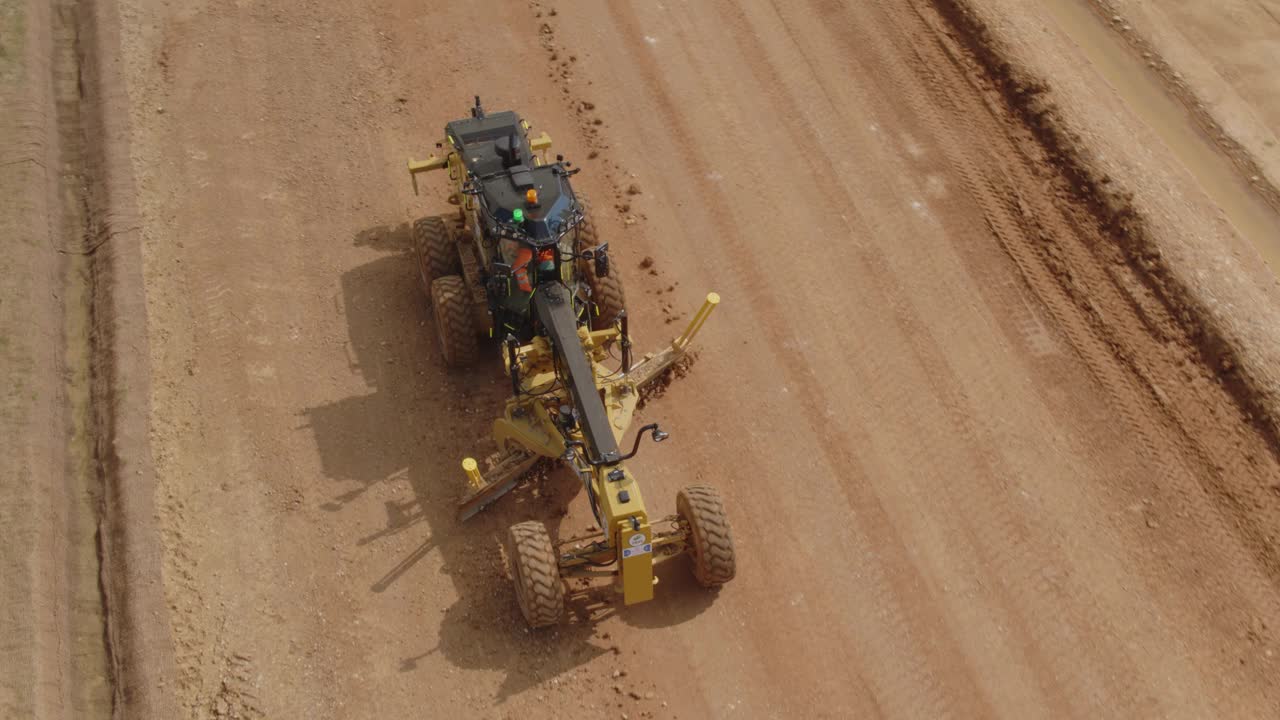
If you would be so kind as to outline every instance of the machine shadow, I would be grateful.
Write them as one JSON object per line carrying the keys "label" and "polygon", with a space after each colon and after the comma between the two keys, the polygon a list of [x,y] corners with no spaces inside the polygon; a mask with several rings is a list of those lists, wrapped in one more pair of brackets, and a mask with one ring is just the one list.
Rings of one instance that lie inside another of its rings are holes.
{"label": "machine shadow", "polygon": [[[414,593],[413,584],[441,581],[414,570],[423,559],[437,553],[459,600],[440,617],[437,645],[400,662],[402,672],[414,672],[422,658],[440,652],[458,667],[503,671],[506,676],[497,694],[499,701],[620,648],[596,629],[598,622],[620,611],[620,597],[607,586],[571,584],[564,624],[532,633],[523,622],[508,577],[502,545],[508,526],[527,519],[543,520],[554,538],[581,535],[587,523],[565,523],[566,509],[582,488],[576,479],[560,468],[521,486],[463,526],[455,519],[455,506],[466,490],[459,462],[465,456],[483,457],[494,449],[489,436],[493,416],[510,391],[496,351],[486,352],[480,366],[460,372],[446,369],[437,347],[431,314],[417,280],[408,224],[371,228],[356,235],[354,243],[386,254],[343,274],[341,308],[348,325],[347,352],[351,370],[362,377],[371,392],[303,411],[318,446],[325,475],[343,488],[321,506],[335,512],[352,503],[373,502],[365,495],[380,483],[408,483],[413,496],[403,501],[382,500],[387,522],[360,535],[357,546],[378,545],[405,533],[422,538],[407,555],[391,557],[368,591]],[[681,557],[658,568],[663,599],[621,611],[623,623],[644,627],[662,627],[682,623],[706,609],[714,598],[690,579],[686,560]]]}
{"label": "machine shadow", "polygon": [[407,533],[422,540],[401,557],[387,556],[386,564],[369,587],[369,592],[418,592],[411,585],[440,582],[442,578],[420,572],[420,561],[437,553],[459,600],[439,617],[438,644],[417,656],[402,659],[401,671],[413,672],[422,657],[440,652],[458,667],[504,671],[499,700],[562,674],[602,654],[618,651],[595,637],[594,624],[576,612],[567,624],[545,631],[529,632],[522,620],[504,566],[502,543],[509,524],[528,519],[543,520],[553,535],[557,533],[577,484],[562,471],[527,483],[463,526],[455,520],[455,507],[466,487],[458,461],[470,454],[481,458],[493,449],[489,434],[494,413],[509,391],[496,352],[487,353],[481,366],[463,371],[447,370],[436,345],[431,315],[416,277],[408,225],[374,227],[355,236],[355,244],[387,253],[342,275],[341,308],[348,325],[348,361],[369,387],[371,392],[302,411],[318,446],[324,474],[342,488],[321,506],[335,512],[352,503],[372,502],[368,491],[380,484],[408,483],[413,496],[403,501],[383,501],[387,522],[360,535],[357,546],[374,546]]}

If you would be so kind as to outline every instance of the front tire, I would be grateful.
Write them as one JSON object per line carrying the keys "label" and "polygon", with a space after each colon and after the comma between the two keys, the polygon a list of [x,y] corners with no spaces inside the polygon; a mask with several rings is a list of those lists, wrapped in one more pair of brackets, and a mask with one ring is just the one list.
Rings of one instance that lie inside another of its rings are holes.
{"label": "front tire", "polygon": [[730,526],[719,494],[714,488],[707,486],[691,486],[679,491],[677,498],[677,512],[682,524],[688,526],[690,551],[695,578],[702,586],[710,588],[718,587],[733,579],[736,574],[736,557]]}
{"label": "front tire", "polygon": [[469,366],[478,359],[479,345],[474,325],[470,296],[463,278],[456,274],[433,279],[430,290],[431,304],[443,357],[448,367],[459,368]]}
{"label": "front tire", "polygon": [[565,587],[560,574],[556,552],[544,525],[536,521],[528,521],[514,525],[509,529],[507,547],[511,573],[521,611],[527,623],[534,629],[550,626],[559,622],[564,610]]}

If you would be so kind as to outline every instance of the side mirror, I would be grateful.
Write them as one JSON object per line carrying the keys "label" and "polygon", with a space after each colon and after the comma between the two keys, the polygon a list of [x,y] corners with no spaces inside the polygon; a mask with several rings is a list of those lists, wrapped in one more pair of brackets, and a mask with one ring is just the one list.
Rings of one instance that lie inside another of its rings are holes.
{"label": "side mirror", "polygon": [[603,278],[609,276],[610,268],[610,264],[608,254],[608,243],[599,246],[593,251],[594,267],[596,276]]}

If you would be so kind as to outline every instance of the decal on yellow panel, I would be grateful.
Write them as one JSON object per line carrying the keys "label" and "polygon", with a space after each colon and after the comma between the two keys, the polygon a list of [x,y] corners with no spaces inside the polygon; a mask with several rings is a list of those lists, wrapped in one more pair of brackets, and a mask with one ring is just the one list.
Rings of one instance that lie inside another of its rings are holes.
{"label": "decal on yellow panel", "polygon": [[618,524],[619,553],[621,557],[621,577],[623,588],[624,604],[630,605],[651,600],[654,595],[653,555],[652,534],[650,527],[647,523],[642,523],[637,530],[627,519]]}

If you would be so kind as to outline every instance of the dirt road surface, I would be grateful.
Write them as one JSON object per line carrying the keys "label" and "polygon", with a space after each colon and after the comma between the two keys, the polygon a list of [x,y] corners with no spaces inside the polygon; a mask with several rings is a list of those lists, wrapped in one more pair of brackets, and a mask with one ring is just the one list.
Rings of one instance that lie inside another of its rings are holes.
{"label": "dirt road surface", "polygon": [[67,23],[58,21],[56,4],[0,0],[0,239],[0,374],[5,379],[0,402],[0,640],[0,718],[104,717],[111,712],[111,692],[99,575],[97,510],[99,504],[90,423],[90,308],[81,167],[76,161],[83,148],[76,102],[76,60]]}
{"label": "dirt road surface", "polygon": [[1280,4],[1272,0],[1229,0],[1212,4],[1183,0],[1155,2],[1149,0],[1090,0],[1100,15],[1143,54],[1148,61],[1170,84],[1174,94],[1186,99],[1192,110],[1202,114],[1213,138],[1224,143],[1238,162],[1247,154],[1246,175],[1268,180],[1272,199],[1280,179],[1280,142],[1275,129],[1280,118],[1280,93],[1270,71],[1280,59],[1280,41],[1276,31],[1280,26]]}
{"label": "dirt road surface", "polygon": [[[1023,130],[1003,109],[925,1],[534,2],[373,0],[365,3],[119,0],[138,203],[142,213],[153,377],[152,414],[166,589],[177,659],[177,700],[190,717],[305,718],[472,717],[1276,717],[1276,618],[1280,617],[1280,505],[1276,448],[1247,422],[1169,313],[1149,295]],[[414,277],[406,223],[447,208],[435,184],[414,198],[403,162],[431,151],[444,122],[465,113],[473,94],[526,115],[577,163],[626,276],[640,346],[663,343],[709,289],[724,296],[692,373],[644,411],[672,431],[673,442],[645,450],[634,467],[654,505],[669,510],[681,485],[715,483],[727,498],[739,551],[739,579],[715,595],[697,589],[682,566],[664,572],[655,603],[597,614],[576,599],[572,621],[552,633],[525,631],[503,571],[498,542],[509,523],[535,516],[568,534],[589,524],[567,476],[528,485],[466,526],[453,522],[462,456],[484,453],[488,423],[505,390],[496,357],[472,372],[445,372]]]}

